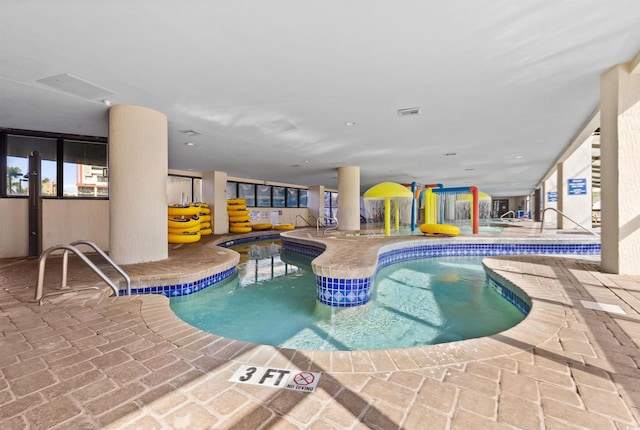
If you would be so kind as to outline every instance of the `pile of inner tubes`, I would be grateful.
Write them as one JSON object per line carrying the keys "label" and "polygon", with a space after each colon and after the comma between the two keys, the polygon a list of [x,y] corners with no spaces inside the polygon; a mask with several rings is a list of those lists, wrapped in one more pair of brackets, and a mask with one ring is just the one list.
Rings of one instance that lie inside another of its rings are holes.
{"label": "pile of inner tubes", "polygon": [[247,233],[252,231],[252,225],[250,220],[249,209],[247,211],[246,200],[241,198],[227,199],[227,209],[229,220],[229,231],[232,233]]}
{"label": "pile of inner tubes", "polygon": [[204,236],[212,234],[212,218],[210,214],[211,210],[206,203],[193,203],[182,205],[170,205],[168,208],[168,243],[176,244],[181,243],[192,243],[197,242]]}

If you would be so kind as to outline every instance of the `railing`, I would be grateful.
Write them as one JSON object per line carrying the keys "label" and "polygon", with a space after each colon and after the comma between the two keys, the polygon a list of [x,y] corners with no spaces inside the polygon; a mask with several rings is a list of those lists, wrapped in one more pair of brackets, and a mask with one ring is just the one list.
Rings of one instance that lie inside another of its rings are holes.
{"label": "railing", "polygon": [[328,225],[327,220],[333,221],[335,222],[335,226],[329,227],[324,230],[323,234],[326,234],[328,231],[333,230],[337,230],[338,224],[338,219],[334,217],[331,217],[326,216],[322,217],[318,217],[316,223],[317,233],[319,236],[320,220],[324,218],[325,224],[322,226],[325,227]]}
{"label": "railing", "polygon": [[[72,289],[68,289],[67,281],[68,263],[68,253],[71,251],[84,261],[113,291],[116,297],[119,295],[119,288],[115,285],[111,279],[107,276],[77,248],[77,245],[86,245],[91,247],[100,255],[117,271],[123,276],[126,282],[126,294],[131,295],[131,284],[129,276],[101,250],[94,244],[88,241],[80,240],[67,245],[56,245],[49,248],[43,252],[39,259],[38,277],[35,295],[34,299],[41,305],[44,297],[51,295],[64,294],[73,291],[81,291],[91,289],[97,289],[97,287],[87,287]],[[47,258],[53,251],[64,249],[62,267],[61,287],[63,291],[52,292],[45,295],[43,294],[44,278]]]}
{"label": "railing", "polygon": [[516,218],[516,213],[513,211],[509,211],[504,214],[500,216],[501,221],[502,220],[507,216],[505,215],[512,214],[513,214],[513,217],[511,218]]}
{"label": "railing", "polygon": [[[297,223],[297,219],[299,218],[301,219],[310,227],[313,225],[306,219],[301,215],[297,214],[296,217],[295,221],[296,227],[298,226]],[[310,217],[312,217],[311,214]]]}
{"label": "railing", "polygon": [[548,210],[552,210],[578,226],[589,233],[599,237],[600,235],[597,233],[584,227],[563,213],[555,208],[550,207],[543,210],[541,221],[540,233],[542,233],[544,229],[544,223],[545,215]]}

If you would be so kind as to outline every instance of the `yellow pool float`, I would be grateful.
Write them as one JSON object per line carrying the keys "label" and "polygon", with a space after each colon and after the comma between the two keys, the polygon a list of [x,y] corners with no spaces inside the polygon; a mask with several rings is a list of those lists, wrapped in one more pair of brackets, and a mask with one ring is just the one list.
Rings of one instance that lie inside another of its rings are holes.
{"label": "yellow pool float", "polygon": [[256,231],[269,230],[273,228],[273,225],[270,223],[258,223],[252,225],[252,229]]}
{"label": "yellow pool float", "polygon": [[231,216],[229,217],[229,221],[230,223],[237,222],[241,222],[248,221],[250,220],[250,216],[247,214],[245,215],[235,216]]}
{"label": "yellow pool float", "polygon": [[211,228],[211,223],[209,222],[201,222],[200,225],[200,229]]}
{"label": "yellow pool float", "polygon": [[228,205],[246,205],[246,199],[242,198],[236,198],[234,199],[228,199],[227,202]]}
{"label": "yellow pool float", "polygon": [[211,228],[203,228],[205,229],[201,229],[199,232],[201,236],[210,235],[213,233]]}
{"label": "yellow pool float", "polygon": [[192,205],[169,205],[168,208],[168,216],[191,216],[199,214],[201,209],[196,206]]}
{"label": "yellow pool float", "polygon": [[211,213],[211,209],[207,207],[199,207],[199,212],[200,214],[207,215]]}
{"label": "yellow pool float", "polygon": [[231,222],[229,223],[230,227],[252,227],[252,225],[251,221],[241,221],[239,222]]}
{"label": "yellow pool float", "polygon": [[199,215],[200,222],[210,222],[212,218],[212,216],[210,215]]}
{"label": "yellow pool float", "polygon": [[194,216],[194,217],[183,218],[179,217],[168,217],[168,228],[183,229],[190,228],[196,226],[200,227],[200,219]]}
{"label": "yellow pool float", "polygon": [[419,227],[421,232],[425,234],[432,235],[455,236],[459,235],[460,231],[459,227],[453,225],[437,224],[423,224]]}
{"label": "yellow pool float", "polygon": [[276,230],[281,231],[285,231],[292,230],[296,227],[292,224],[278,224],[273,227]]}
{"label": "yellow pool float", "polygon": [[195,233],[201,230],[201,226],[199,225],[194,225],[194,226],[186,228],[168,228],[168,234],[172,234]]}
{"label": "yellow pool float", "polygon": [[200,231],[195,233],[170,234],[168,234],[168,243],[174,244],[183,243],[192,243],[196,242],[200,240],[201,236]]}
{"label": "yellow pool float", "polygon": [[252,228],[250,227],[237,227],[231,226],[229,229],[231,233],[248,233],[252,231]]}

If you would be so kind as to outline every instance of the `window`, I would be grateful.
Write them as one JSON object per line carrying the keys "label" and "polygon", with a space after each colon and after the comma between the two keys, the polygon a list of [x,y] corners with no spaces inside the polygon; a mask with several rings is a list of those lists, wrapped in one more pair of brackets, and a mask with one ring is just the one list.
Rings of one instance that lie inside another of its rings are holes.
{"label": "window", "polygon": [[[106,144],[65,140],[63,146],[63,174],[64,178],[63,185],[63,195],[69,197],[108,197],[108,180],[106,175],[107,169],[107,148]],[[47,178],[45,172],[45,165],[43,159],[43,183]]]}
{"label": "window", "polygon": [[58,180],[57,175],[57,139],[26,136],[7,135],[6,180],[6,194],[14,196],[29,196],[29,156],[32,152],[37,151],[41,159],[41,195],[46,196],[56,196]]}
{"label": "window", "polygon": [[295,188],[287,188],[286,191],[286,207],[298,207],[299,195],[299,190]]}
{"label": "window", "polygon": [[39,174],[40,192],[43,197],[77,197],[108,198],[107,158],[107,139],[99,137],[82,137],[44,132],[13,130],[5,131],[0,129],[0,196],[29,196],[29,156],[36,150],[40,159]]}
{"label": "window", "polygon": [[256,185],[257,199],[257,207],[271,207],[271,186],[265,185]]}
{"label": "window", "polygon": [[285,207],[285,187],[276,186],[272,186],[272,206],[275,207],[281,208]]}
{"label": "window", "polygon": [[169,175],[167,179],[167,200],[169,204],[180,204],[192,202],[192,178],[186,177]]}
{"label": "window", "polygon": [[251,184],[239,183],[238,186],[238,197],[246,199],[246,205],[249,207],[256,207],[256,188],[255,184]]}
{"label": "window", "polygon": [[308,206],[308,190],[304,189],[300,189],[299,192],[299,198],[298,207],[305,208],[309,207]]}
{"label": "window", "polygon": [[229,199],[234,199],[238,197],[238,184],[235,182],[227,182],[226,187],[226,198]]}

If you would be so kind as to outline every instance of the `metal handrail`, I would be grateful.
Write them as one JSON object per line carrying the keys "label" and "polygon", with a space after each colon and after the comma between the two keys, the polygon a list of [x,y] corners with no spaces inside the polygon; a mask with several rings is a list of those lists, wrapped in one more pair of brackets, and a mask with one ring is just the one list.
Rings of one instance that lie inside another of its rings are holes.
{"label": "metal handrail", "polygon": [[511,210],[500,216],[500,219],[503,220],[509,213],[513,214],[513,216],[512,218],[516,219],[514,218],[516,218],[516,214],[515,212]]}
{"label": "metal handrail", "polygon": [[320,219],[324,219],[325,223],[324,227],[328,226],[327,225],[326,220],[330,220],[335,221],[335,226],[326,228],[323,233],[324,234],[331,230],[337,230],[338,224],[338,219],[335,217],[323,216],[325,217],[320,217],[318,218],[316,224],[317,232],[318,236],[319,234]]}
{"label": "metal handrail", "polygon": [[[306,219],[301,215],[297,214],[299,215],[296,215],[296,220],[295,218],[296,225],[297,227],[297,219],[299,218],[301,219],[310,227],[313,225]],[[311,215],[310,216],[311,218]]]}
{"label": "metal handrail", "polygon": [[563,213],[555,208],[550,207],[545,209],[544,209],[542,214],[540,232],[538,233],[542,233],[544,229],[544,221],[545,215],[548,210],[552,210],[554,211],[575,224],[579,227],[591,234],[592,234],[599,237],[600,235],[597,233],[584,227]]}
{"label": "metal handrail", "polygon": [[[126,286],[126,295],[131,295],[131,282],[130,278],[126,272],[119,266],[103,251],[95,244],[89,241],[83,240],[78,240],[70,243],[71,246],[86,245],[90,247],[100,255],[108,263],[119,273],[120,273],[125,280]],[[64,270],[63,274],[66,275],[66,271],[68,258],[68,250],[65,250],[63,257],[63,266]],[[65,281],[66,284],[66,278]]]}
{"label": "metal handrail", "polygon": [[38,273],[38,277],[34,299],[41,305],[44,297],[57,294],[63,294],[72,291],[80,291],[90,289],[96,289],[96,287],[88,287],[50,293],[43,295],[44,277],[47,257],[54,251],[64,249],[63,260],[63,269],[61,287],[67,289],[68,252],[71,251],[83,260],[113,291],[116,297],[119,295],[119,289],[110,278],[109,278],[74,245],[81,244],[89,245],[105,258],[116,270],[124,276],[127,283],[127,295],[130,295],[130,278],[117,265],[91,242],[83,241],[78,241],[68,245],[62,244],[53,246],[44,251],[39,259]]}

